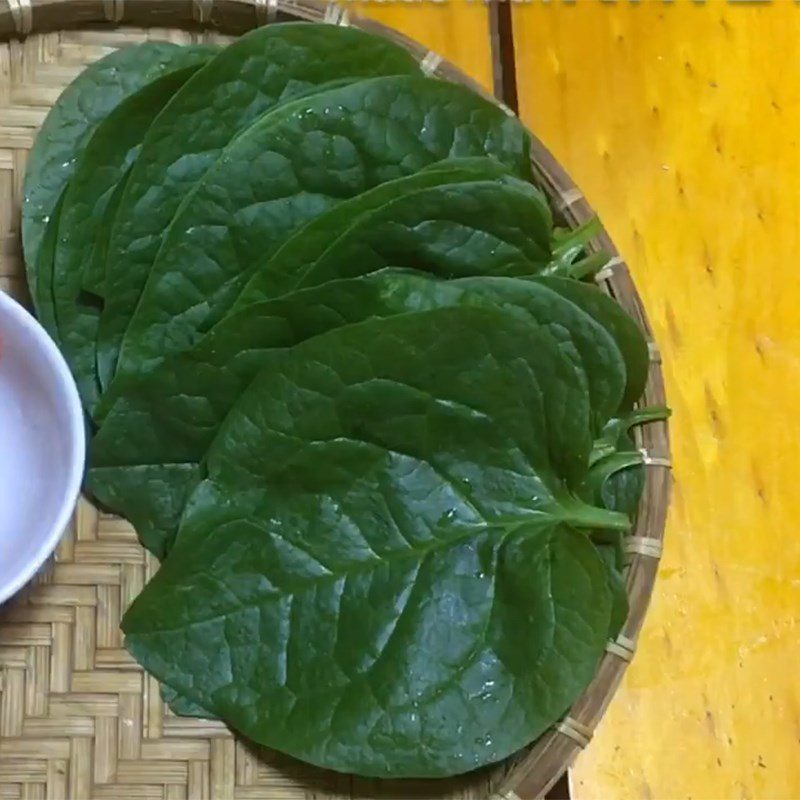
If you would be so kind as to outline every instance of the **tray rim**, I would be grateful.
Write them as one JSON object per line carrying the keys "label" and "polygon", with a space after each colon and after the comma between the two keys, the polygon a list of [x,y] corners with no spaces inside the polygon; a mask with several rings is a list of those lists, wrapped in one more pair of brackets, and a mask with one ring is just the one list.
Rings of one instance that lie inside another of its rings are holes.
{"label": "tray rim", "polygon": [[[672,483],[668,421],[652,423],[637,431],[637,442],[645,457],[646,483],[636,527],[629,540],[630,560],[625,581],[631,610],[621,635],[609,644],[592,682],[572,706],[565,718],[524,750],[501,763],[492,774],[496,800],[530,800],[544,796],[592,738],[592,734],[613,697],[634,654],[637,639],[652,595],[663,544]],[[261,25],[292,19],[353,26],[387,37],[404,46],[415,56],[427,74],[467,85],[511,114],[512,112],[463,71],[433,51],[387,25],[357,15],[338,3],[318,0],[130,0],[6,0],[0,11],[0,44],[26,36],[84,27],[178,28],[184,30],[209,30],[234,36]],[[650,372],[643,404],[667,405],[659,352],[646,313],[627,266],[603,227],[589,247],[611,254],[611,268],[602,271],[597,282],[635,318],[645,333],[651,352]],[[531,150],[536,182],[544,189],[562,223],[574,228],[596,217],[586,198],[543,143],[531,131]]]}

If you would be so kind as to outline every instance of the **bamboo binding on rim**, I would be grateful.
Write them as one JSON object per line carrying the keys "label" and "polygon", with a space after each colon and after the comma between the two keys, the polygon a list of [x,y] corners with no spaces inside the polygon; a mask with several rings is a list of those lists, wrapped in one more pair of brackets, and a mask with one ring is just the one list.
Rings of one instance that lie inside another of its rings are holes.
{"label": "bamboo binding on rim", "polygon": [[[100,513],[83,500],[52,564],[24,593],[0,609],[0,799],[40,798],[155,800],[343,798],[463,798],[473,800],[531,800],[542,796],[587,743],[630,662],[653,588],[663,537],[670,489],[669,450],[667,423],[659,422],[636,431],[648,476],[636,529],[627,544],[630,614],[621,635],[608,645],[593,682],[561,722],[526,750],[497,768],[454,781],[378,782],[321,772],[273,753],[256,754],[218,723],[174,717],[161,703],[156,682],[144,675],[122,648],[118,619],[156,567],[126,522]],[[391,38],[411,50],[426,73],[463,83],[486,95],[482,88],[442,57],[381,24],[351,15],[348,9],[318,0],[0,0],[0,287],[23,299],[25,294],[19,232],[19,214],[26,154],[51,103],[81,68],[114,47],[151,38],[178,41],[222,41],[259,25],[298,19],[356,26]],[[644,404],[666,404],[660,359],[647,318],[626,266],[605,232],[592,244],[614,256],[597,281],[638,320],[650,341],[651,369]],[[566,225],[574,227],[594,216],[584,197],[544,146],[534,137],[533,160],[537,180]]]}

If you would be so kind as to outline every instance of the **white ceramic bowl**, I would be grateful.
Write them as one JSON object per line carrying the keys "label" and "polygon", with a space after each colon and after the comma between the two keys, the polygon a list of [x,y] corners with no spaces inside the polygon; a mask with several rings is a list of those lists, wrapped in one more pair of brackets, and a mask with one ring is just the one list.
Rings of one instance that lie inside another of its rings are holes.
{"label": "white ceramic bowl", "polygon": [[0,603],[6,600],[30,580],[55,548],[70,519],[81,485],[85,456],[85,430],[80,400],[70,372],[54,343],[32,316],[0,290]]}

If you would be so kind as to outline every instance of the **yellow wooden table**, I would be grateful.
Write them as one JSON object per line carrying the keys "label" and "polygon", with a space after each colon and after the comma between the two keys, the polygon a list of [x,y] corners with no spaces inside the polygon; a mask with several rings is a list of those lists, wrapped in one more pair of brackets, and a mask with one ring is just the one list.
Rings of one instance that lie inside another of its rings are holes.
{"label": "yellow wooden table", "polygon": [[[800,5],[790,1],[756,2],[674,0],[533,2],[513,6],[521,115],[567,168],[597,210],[633,272],[661,345],[669,398],[674,411],[672,439],[676,483],[659,583],[634,662],[594,741],[572,772],[573,797],[608,800],[689,798],[800,799],[800,629],[800,492],[795,484],[800,456],[797,410],[800,406],[800,208]],[[491,71],[486,10],[482,3],[452,0],[439,4],[353,4],[427,43],[490,86]]]}
{"label": "yellow wooden table", "polygon": [[[800,690],[796,676],[800,653],[796,630],[800,609],[800,539],[793,524],[800,515],[800,493],[793,486],[800,450],[794,412],[800,405],[800,280],[797,276],[800,163],[800,2],[722,0],[533,0],[512,5],[521,114],[570,172],[599,213],[634,274],[661,347],[670,402],[676,484],[660,580],[634,662],[595,739],[573,770],[573,794],[581,800],[673,799],[800,800]],[[481,1],[375,2],[350,5],[409,33],[491,86],[492,68],[487,7]],[[226,740],[212,750],[210,775],[229,772],[234,744]],[[84,730],[75,759],[89,762],[91,741]],[[87,643],[76,638],[75,659],[79,675]],[[120,614],[110,601],[102,609],[111,619]],[[116,642],[117,625],[99,629]],[[93,631],[94,608],[87,603],[88,630]],[[15,725],[18,718],[8,712],[0,725]],[[10,198],[16,190],[8,181],[0,188]],[[67,753],[59,752],[52,764],[66,764]],[[70,643],[56,651],[69,657]]]}

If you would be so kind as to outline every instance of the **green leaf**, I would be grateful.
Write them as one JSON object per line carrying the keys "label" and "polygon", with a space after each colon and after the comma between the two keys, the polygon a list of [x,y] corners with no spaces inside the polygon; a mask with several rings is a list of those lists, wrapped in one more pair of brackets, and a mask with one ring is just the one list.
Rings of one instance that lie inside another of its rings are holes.
{"label": "green leaf", "polygon": [[168,686],[161,684],[161,693],[162,699],[174,713],[180,716],[186,716],[198,718],[208,718],[212,716],[209,712],[191,701],[179,695],[175,690]]}
{"label": "green leaf", "polygon": [[[365,274],[386,267],[407,267],[429,271],[444,277],[487,274],[498,275],[532,274],[540,271],[550,261],[550,211],[542,194],[531,184],[501,173],[496,166],[467,175],[461,167],[452,178],[447,165],[456,163],[497,164],[490,159],[468,160],[443,161],[442,166],[382,185],[340,205],[312,221],[291,237],[266,265],[255,272],[237,301],[237,309],[257,300],[266,300],[300,287],[319,285],[329,280]],[[316,236],[324,237],[325,248],[316,247]],[[449,178],[431,185],[433,175]]]}
{"label": "green leaf", "polygon": [[105,303],[106,291],[106,262],[112,224],[123,195],[133,164],[118,181],[107,201],[94,240],[91,250],[91,258],[88,264],[84,264],[82,278],[82,289],[88,295],[94,295],[94,303],[100,311]]}
{"label": "green leaf", "polygon": [[[161,77],[146,85],[120,102],[96,128],[77,160],[59,216],[59,237],[53,269],[53,292],[61,348],[71,368],[86,408],[91,412],[99,396],[95,364],[96,341],[100,310],[94,298],[88,303],[82,294],[92,284],[97,287],[99,276],[88,274],[97,263],[98,219],[108,223],[106,211],[118,185],[126,178],[153,118],[187,80],[217,52],[217,48],[190,48],[186,56],[166,66]],[[122,189],[114,201],[118,206]]]}
{"label": "green leaf", "polygon": [[218,718],[249,738],[323,767],[382,777],[443,777],[497,762],[529,743],[561,717],[594,675],[607,641],[622,630],[628,610],[621,555],[639,503],[644,473],[629,428],[663,415],[664,409],[637,409],[649,368],[647,347],[635,323],[611,299],[584,283],[605,257],[587,250],[593,228],[555,233],[548,203],[531,182],[530,137],[518,120],[465,87],[423,77],[414,56],[391,41],[342,26],[295,24],[262,27],[212,57],[212,48],[147,45],[114,55],[85,71],[50,113],[32,157],[23,227],[34,295],[43,324],[61,341],[95,425],[87,487],[107,510],[124,513],[163,566],[125,615],[126,645],[163,687],[164,699],[176,713]]}
{"label": "green leaf", "polygon": [[[482,309],[446,309],[347,326],[269,356],[268,363],[226,422],[207,458],[208,479],[194,494],[172,554],[124,618],[127,645],[142,665],[185,699],[212,711],[248,737],[321,766],[368,775],[445,776],[500,760],[534,739],[559,717],[592,677],[610,630],[611,595],[606,567],[587,537],[569,526],[587,522],[618,527],[618,517],[594,508],[590,514],[566,489],[575,477],[550,458],[557,447],[578,450],[589,435],[588,397],[572,366],[540,329],[513,315]],[[574,425],[563,427],[560,404],[570,408]]]}
{"label": "green leaf", "polygon": [[[191,350],[165,361],[144,376],[116,382],[106,398],[110,409],[93,442],[93,466],[89,476],[89,488],[105,505],[130,518],[147,519],[148,498],[136,489],[137,481],[126,474],[146,466],[156,475],[159,464],[199,464],[228,414],[274,348],[287,347],[340,326],[368,319],[425,311],[452,306],[501,308],[543,328],[549,339],[575,367],[588,388],[593,418],[603,424],[617,407],[625,384],[624,363],[611,337],[589,314],[551,289],[551,282],[482,277],[443,282],[415,272],[383,271],[361,278],[332,282],[249,307],[226,318]],[[158,552],[168,550],[179,519],[180,501],[170,503],[177,515],[164,530]],[[150,502],[163,503],[171,481],[167,474],[159,495]],[[175,489],[179,498],[186,495],[181,482]]]}
{"label": "green leaf", "polygon": [[[505,178],[509,176],[509,168],[494,159],[485,157],[451,158],[436,162],[414,174],[385,182],[350,199],[343,201],[324,213],[310,220],[289,237],[263,267],[255,272],[237,299],[233,310],[238,310],[250,304],[267,300],[296,288],[298,276],[325,254],[328,249],[364,218],[398,197],[426,188],[469,181]],[[265,295],[263,274],[269,275],[269,294]],[[286,285],[275,282],[278,276],[288,281]]]}
{"label": "green leaf", "polygon": [[405,49],[387,39],[367,34],[354,28],[308,23],[290,23],[257,28],[234,42],[190,80],[159,117],[157,124],[150,129],[116,217],[109,253],[109,301],[102,319],[99,345],[101,387],[106,388],[114,374],[119,346],[166,231],[185,197],[209,169],[232,139],[266,112],[287,101],[318,90],[323,86],[379,75],[418,73],[419,65]]}
{"label": "green leaf", "polygon": [[627,514],[632,518],[636,517],[645,485],[645,472],[640,460],[639,464],[629,463],[612,471],[604,481],[601,491],[601,499],[604,507]]}
{"label": "green leaf", "polygon": [[594,543],[597,551],[606,566],[609,586],[612,602],[608,639],[613,641],[621,632],[626,622],[629,611],[629,607],[626,583],[623,575],[624,563],[624,552],[622,548],[622,537],[618,536],[615,541],[606,543]]}
{"label": "green leaf", "polygon": [[156,78],[170,65],[185,58],[195,48],[183,48],[169,42],[149,42],[115,51],[88,66],[64,91],[49,112],[29,154],[25,177],[22,217],[22,235],[30,292],[36,306],[53,303],[46,288],[40,291],[38,284],[39,249],[45,227],[54,213],[55,206],[75,168],[76,159],[97,125],[125,98]]}
{"label": "green leaf", "polygon": [[528,135],[517,120],[507,116],[500,108],[463,87],[415,76],[370,79],[290,103],[263,117],[236,139],[196,186],[172,222],[122,344],[118,368],[120,374],[138,373],[171,354],[191,346],[230,309],[247,280],[301,224],[339,203],[385,181],[417,171],[448,156],[492,155],[523,177],[529,172]]}
{"label": "green leaf", "polygon": [[650,361],[647,343],[638,325],[622,307],[597,287],[558,277],[541,279],[548,285],[579,306],[603,324],[615,341],[624,357],[626,365],[627,383],[619,411],[623,414],[630,412],[642,395],[647,381]]}
{"label": "green leaf", "polygon": [[550,257],[548,218],[549,210],[539,191],[528,182],[508,179],[504,181],[483,181],[437,187],[404,196],[360,220],[301,276],[298,286],[317,285],[333,278],[362,274],[389,266],[418,268],[449,278],[488,274],[514,276],[535,274],[543,269]]}
{"label": "green leaf", "polygon": [[188,498],[204,475],[198,463],[161,463],[154,464],[134,464],[122,466],[92,466],[87,476],[87,491],[101,507],[116,513],[124,510],[124,515],[136,530],[142,545],[160,559],[165,557]]}
{"label": "green leaf", "polygon": [[[38,277],[36,290],[39,296],[35,301],[38,320],[53,340],[58,342],[58,332],[54,306],[52,288],[53,264],[58,235],[58,216],[62,207],[64,194],[62,193],[57,200],[53,208],[52,213],[45,226],[43,234],[39,242],[36,257],[38,262],[35,271]],[[32,292],[34,287],[29,287]]]}

